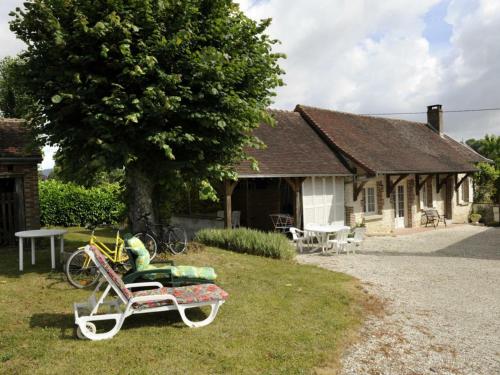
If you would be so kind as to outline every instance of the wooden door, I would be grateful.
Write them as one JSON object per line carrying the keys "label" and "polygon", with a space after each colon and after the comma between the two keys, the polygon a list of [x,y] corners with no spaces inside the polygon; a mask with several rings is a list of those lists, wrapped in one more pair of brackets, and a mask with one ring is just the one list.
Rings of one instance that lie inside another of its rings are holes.
{"label": "wooden door", "polygon": [[17,198],[16,193],[0,193],[0,245],[9,245],[15,243],[14,233],[16,232],[18,219],[16,214],[17,212]]}

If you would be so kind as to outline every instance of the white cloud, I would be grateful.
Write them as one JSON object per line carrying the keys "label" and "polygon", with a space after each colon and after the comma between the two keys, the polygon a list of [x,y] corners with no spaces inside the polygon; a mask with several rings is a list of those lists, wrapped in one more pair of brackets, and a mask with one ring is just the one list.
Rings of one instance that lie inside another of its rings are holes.
{"label": "white cloud", "polygon": [[0,3],[0,58],[7,56],[15,55],[21,51],[25,46],[23,42],[16,38],[14,34],[10,31],[8,22],[9,22],[11,18],[8,14],[12,11],[17,7],[22,7],[23,0],[1,0]]}
{"label": "white cloud", "polygon": [[[441,0],[391,0],[379,1],[357,0],[240,0],[241,8],[254,19],[274,18],[269,33],[283,42],[276,49],[289,55],[282,65],[287,72],[285,79],[287,86],[279,89],[275,107],[291,109],[298,103],[360,113],[422,111],[430,104],[442,103],[445,109],[500,107],[500,0],[450,0],[446,20],[453,28],[448,55],[433,55],[423,34],[425,29],[424,15]],[[487,133],[500,134],[500,111],[475,113],[445,114],[445,131],[458,138],[480,137]],[[22,4],[23,0],[0,0],[0,57],[17,53],[24,47],[8,29],[8,12]],[[412,120],[425,121],[425,116],[407,116]]]}
{"label": "white cloud", "polygon": [[[446,84],[442,93],[443,102],[458,108],[483,108],[500,107],[500,3],[496,0],[480,0],[472,9],[470,1],[454,0],[449,4],[447,20],[453,27],[452,43],[453,59],[446,72]],[[500,135],[500,112],[465,113],[447,115],[450,125],[447,130],[465,139],[471,137],[479,137],[487,133]]]}
{"label": "white cloud", "polygon": [[[475,2],[468,0],[451,0],[446,21],[453,26],[450,54],[433,55],[423,34],[425,29],[424,16],[441,0],[413,1],[392,0],[373,2],[358,0],[310,0],[306,1],[272,0],[255,2],[247,0],[241,2],[242,7],[253,19],[274,18],[269,33],[283,43],[276,49],[287,54],[289,58],[281,64],[287,73],[285,77],[286,87],[279,89],[275,107],[290,109],[300,103],[359,113],[425,111],[427,105],[441,103],[445,109],[480,108],[487,106],[500,106],[500,32],[500,2],[494,0]],[[500,134],[500,113],[496,112],[468,114],[445,114],[446,131],[457,138],[480,137],[487,132]],[[424,116],[406,116],[411,120],[426,121]]]}
{"label": "white cloud", "polygon": [[40,166],[41,171],[42,170],[49,169],[53,168],[55,163],[54,160],[54,155],[57,150],[57,147],[49,146],[45,146],[43,149],[43,160]]}

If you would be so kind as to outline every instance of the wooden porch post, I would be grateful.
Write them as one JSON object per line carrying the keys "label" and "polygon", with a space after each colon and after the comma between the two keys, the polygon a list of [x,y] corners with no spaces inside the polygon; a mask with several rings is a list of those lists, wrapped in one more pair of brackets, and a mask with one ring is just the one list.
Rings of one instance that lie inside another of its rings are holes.
{"label": "wooden porch post", "polygon": [[297,178],[284,178],[291,187],[294,193],[294,220],[296,227],[300,229],[302,228],[302,224],[301,219],[302,219],[301,196],[301,190],[302,184],[306,177],[299,177]]}
{"label": "wooden porch post", "polygon": [[224,210],[225,228],[232,228],[232,194],[237,184],[237,181],[224,180]]}

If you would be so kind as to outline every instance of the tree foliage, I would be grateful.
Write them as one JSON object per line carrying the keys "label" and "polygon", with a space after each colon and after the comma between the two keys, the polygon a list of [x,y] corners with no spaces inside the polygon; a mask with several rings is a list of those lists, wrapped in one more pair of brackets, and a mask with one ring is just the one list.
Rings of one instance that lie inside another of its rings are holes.
{"label": "tree foliage", "polygon": [[493,165],[486,163],[478,163],[479,172],[474,175],[475,191],[474,201],[480,203],[492,203],[497,201],[498,186],[500,181],[500,170]]}
{"label": "tree foliage", "polygon": [[151,196],[161,180],[173,176],[190,176],[200,180],[234,177],[231,166],[245,158],[244,148],[261,145],[250,133],[261,122],[273,122],[265,110],[270,104],[275,88],[282,84],[278,62],[282,55],[271,51],[275,42],[264,33],[271,20],[256,22],[245,16],[231,0],[36,0],[25,2],[25,9],[17,9],[12,14],[11,29],[29,46],[22,56],[24,61],[23,80],[27,91],[39,100],[40,109],[33,116],[31,123],[43,142],[60,146],[60,157],[65,167],[89,176],[102,169],[112,170],[125,167],[132,210],[145,210],[151,207]]}
{"label": "tree foliage", "polygon": [[100,170],[92,175],[86,173],[82,173],[78,170],[65,166],[65,159],[62,159],[60,155],[61,153],[59,149],[54,155],[55,164],[50,176],[50,177],[59,181],[68,183],[72,182],[87,188],[96,187],[108,184],[116,184],[123,186],[125,181],[124,180],[125,176],[124,169],[104,170]]}
{"label": "tree foliage", "polygon": [[23,62],[20,58],[6,57],[0,60],[0,116],[14,118],[25,118],[27,117],[34,102],[31,96],[27,94],[19,83],[19,80],[23,66]]}
{"label": "tree foliage", "polygon": [[467,145],[468,145],[476,151],[485,157],[495,162],[496,166],[500,169],[500,136],[493,135],[487,135],[482,139],[477,140],[475,139],[470,139],[466,141]]}
{"label": "tree foliage", "polygon": [[500,202],[500,136],[490,135],[486,135],[482,140],[470,139],[465,142],[477,152],[489,159],[493,161],[493,164],[483,163],[478,163],[479,171],[474,178],[476,188],[474,200],[478,202],[490,203],[491,202]]}

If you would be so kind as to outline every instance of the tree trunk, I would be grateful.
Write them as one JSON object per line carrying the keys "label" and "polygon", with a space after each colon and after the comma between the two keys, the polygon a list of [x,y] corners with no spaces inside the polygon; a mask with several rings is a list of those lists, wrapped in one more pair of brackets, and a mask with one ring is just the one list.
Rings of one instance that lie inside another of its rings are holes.
{"label": "tree trunk", "polygon": [[153,204],[153,198],[154,184],[151,178],[140,165],[129,165],[126,169],[126,178],[129,207],[129,211],[128,215],[129,219],[130,227],[133,233],[146,229],[144,220],[138,220],[143,215],[149,212],[150,216],[148,218],[150,223],[156,223],[156,219],[155,210]]}

